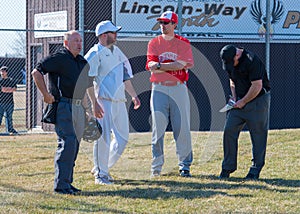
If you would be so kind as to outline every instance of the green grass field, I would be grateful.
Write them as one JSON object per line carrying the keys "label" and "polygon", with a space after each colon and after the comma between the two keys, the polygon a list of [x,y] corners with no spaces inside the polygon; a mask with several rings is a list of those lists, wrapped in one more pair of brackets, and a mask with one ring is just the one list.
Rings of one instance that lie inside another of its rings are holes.
{"label": "green grass field", "polygon": [[53,159],[56,146],[56,138],[54,134],[7,136],[0,136],[0,162],[1,166],[0,177],[0,213],[132,213],[300,213],[300,144],[299,130],[273,130],[269,132],[266,162],[259,181],[244,181],[243,177],[247,174],[251,161],[251,145],[249,136],[247,132],[241,134],[239,145],[238,169],[229,180],[218,180],[221,167],[222,155],[222,132],[193,132],[194,162],[191,169],[193,178],[182,178],[178,176],[177,162],[174,145],[170,132],[165,139],[165,154],[166,158],[162,177],[155,179],[150,179],[151,149],[150,145],[151,133],[145,133],[131,134],[128,146],[120,160],[111,170],[111,174],[116,180],[114,185],[110,186],[95,185],[93,177],[90,172],[92,165],[92,144],[82,142],[74,173],[74,186],[83,190],[82,194],[77,196],[59,195],[53,193],[53,182],[54,172]]}

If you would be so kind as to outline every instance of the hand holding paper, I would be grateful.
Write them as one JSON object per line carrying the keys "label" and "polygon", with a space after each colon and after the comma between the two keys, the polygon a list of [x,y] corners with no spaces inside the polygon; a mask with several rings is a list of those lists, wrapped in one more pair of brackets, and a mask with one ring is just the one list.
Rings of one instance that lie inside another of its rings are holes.
{"label": "hand holding paper", "polygon": [[230,99],[228,103],[221,109],[220,108],[219,112],[225,112],[233,108],[236,102],[234,100]]}

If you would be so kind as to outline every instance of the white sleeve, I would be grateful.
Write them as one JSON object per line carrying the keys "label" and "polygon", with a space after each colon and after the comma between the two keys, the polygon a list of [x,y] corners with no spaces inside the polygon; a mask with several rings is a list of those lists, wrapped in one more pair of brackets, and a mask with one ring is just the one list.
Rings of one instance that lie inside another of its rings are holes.
{"label": "white sleeve", "polygon": [[130,63],[128,59],[125,61],[124,62],[124,66],[126,67],[128,75],[131,77],[129,78],[133,78],[132,68]]}
{"label": "white sleeve", "polygon": [[88,61],[90,68],[89,72],[89,76],[93,77],[98,76],[98,69],[100,65],[100,61],[99,56],[95,50],[92,49],[84,56],[87,61]]}
{"label": "white sleeve", "polygon": [[133,79],[133,74],[131,65],[128,59],[122,51],[118,48],[117,48],[118,50],[122,61],[127,70],[127,72],[131,79],[132,77]]}

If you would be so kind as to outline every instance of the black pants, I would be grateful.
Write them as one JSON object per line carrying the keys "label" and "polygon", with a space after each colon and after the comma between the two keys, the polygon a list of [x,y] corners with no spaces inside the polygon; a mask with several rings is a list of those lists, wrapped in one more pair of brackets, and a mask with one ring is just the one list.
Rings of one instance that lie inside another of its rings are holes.
{"label": "black pants", "polygon": [[259,174],[261,170],[265,163],[266,148],[269,125],[270,92],[256,98],[250,102],[245,105],[243,109],[233,109],[228,112],[225,125],[223,137],[223,141],[224,159],[222,163],[222,169],[227,170],[233,173],[237,168],[237,163],[238,141],[239,135],[244,126],[247,125],[250,133],[252,145],[252,165],[249,172],[253,174]]}
{"label": "black pants", "polygon": [[74,105],[70,103],[66,102],[59,102],[57,111],[57,115],[56,120],[55,129],[58,139],[57,138],[58,145],[56,150],[54,163],[55,167],[54,189],[68,189],[72,186],[69,185],[73,182],[73,170],[77,156],[79,148],[80,141],[82,137],[85,123],[85,115],[83,107],[80,105]]}

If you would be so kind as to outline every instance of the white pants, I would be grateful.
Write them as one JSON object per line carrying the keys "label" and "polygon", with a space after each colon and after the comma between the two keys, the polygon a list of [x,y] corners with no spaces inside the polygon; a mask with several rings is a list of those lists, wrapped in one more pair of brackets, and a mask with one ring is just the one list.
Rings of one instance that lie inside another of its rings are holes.
{"label": "white pants", "polygon": [[109,174],[109,170],[117,161],[120,157],[124,150],[128,142],[129,134],[129,128],[128,115],[125,103],[123,102],[113,102],[105,100],[101,100],[97,102],[99,102],[103,108],[104,112],[104,117],[98,120],[102,127],[103,131],[102,135],[94,144],[94,152],[93,150],[94,159],[95,177]]}

